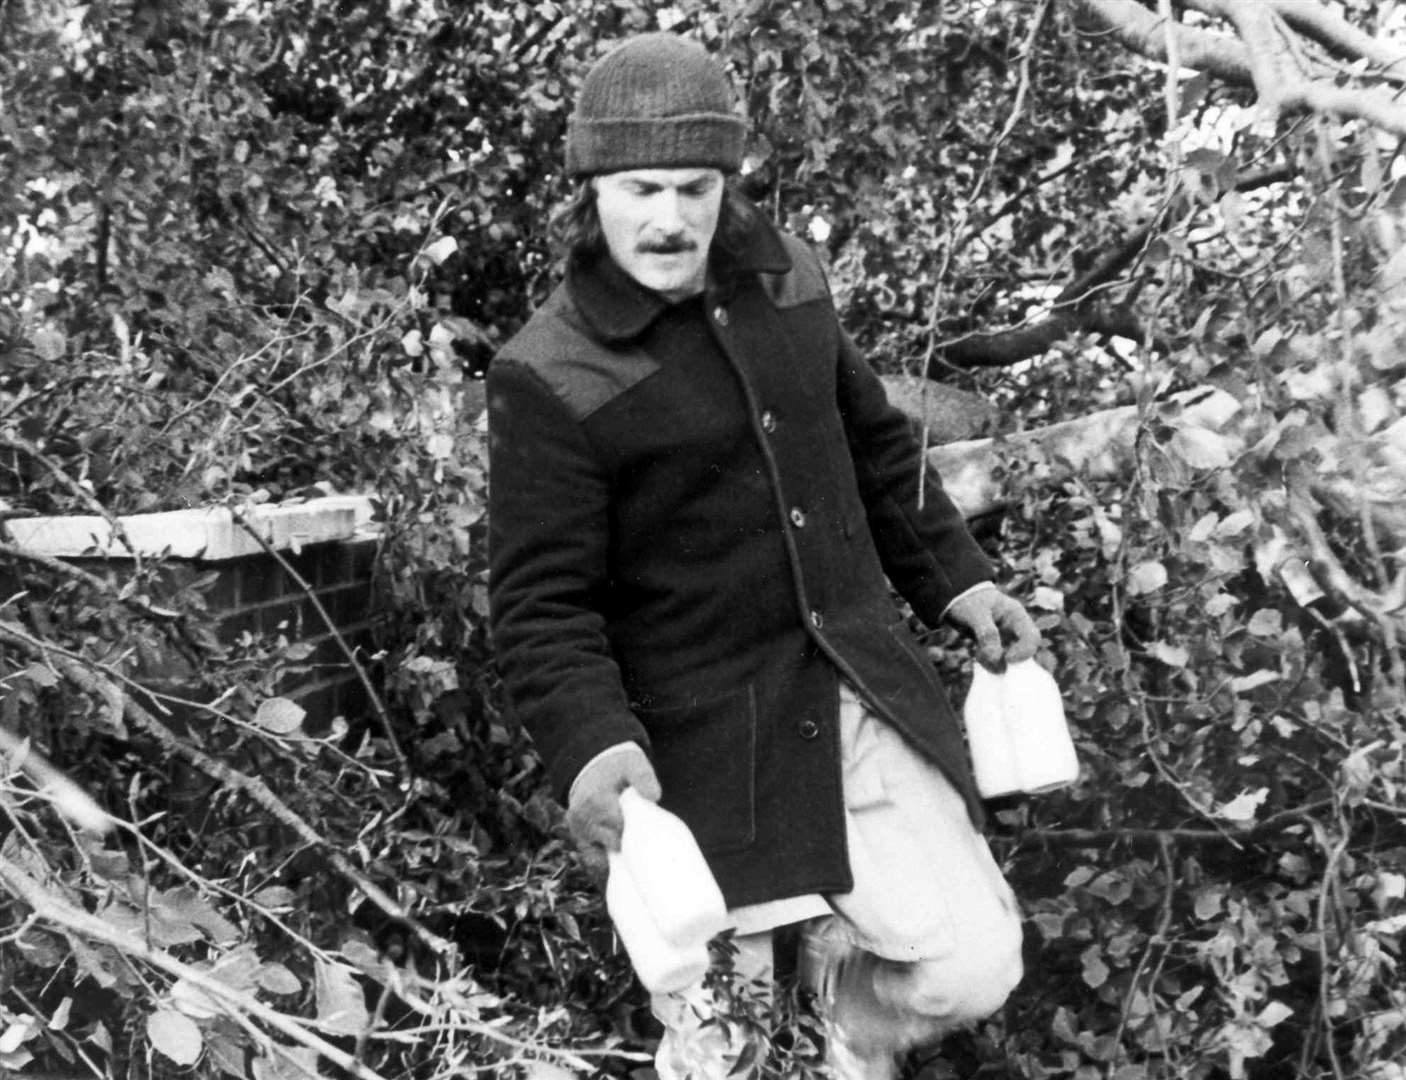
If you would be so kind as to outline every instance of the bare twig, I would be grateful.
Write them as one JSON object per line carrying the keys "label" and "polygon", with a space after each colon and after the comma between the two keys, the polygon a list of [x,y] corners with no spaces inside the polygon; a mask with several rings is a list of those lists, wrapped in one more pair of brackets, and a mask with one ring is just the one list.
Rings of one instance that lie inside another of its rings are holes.
{"label": "bare twig", "polygon": [[1020,840],[1030,839],[1062,846],[1106,846],[1117,842],[1154,843],[1160,846],[1163,842],[1212,843],[1236,843],[1259,840],[1279,835],[1289,824],[1315,820],[1312,814],[1335,805],[1335,801],[1330,798],[1313,801],[1298,807],[1278,812],[1252,824],[1211,829],[1183,827],[1136,827],[1092,829],[1068,828],[1037,828],[1024,830],[1018,835]]}
{"label": "bare twig", "polygon": [[138,614],[159,622],[169,622],[178,620],[182,617],[180,612],[158,607],[139,596],[129,594],[115,588],[107,581],[66,561],[35,551],[0,541],[0,555],[32,564],[82,583],[122,604]]}
{"label": "bare twig", "polygon": [[[1122,1040],[1142,978],[1154,950],[1166,945],[1166,937],[1172,921],[1173,905],[1177,882],[1173,857],[1173,842],[1171,837],[1164,835],[1159,838],[1159,858],[1163,872],[1163,895],[1157,923],[1131,975],[1120,1011],[1119,1022],[1113,1038],[1114,1046],[1121,1046]],[[1117,1056],[1105,1066],[1105,1078],[1111,1080],[1116,1071]],[[1147,996],[1151,1000],[1154,989],[1150,980]]]}
{"label": "bare twig", "polygon": [[1329,851],[1320,884],[1316,919],[1319,959],[1319,1001],[1322,1025],[1327,1029],[1324,1043],[1335,1080],[1346,1080],[1336,1050],[1333,1026],[1332,992],[1330,977],[1336,966],[1337,952],[1329,943],[1327,912],[1330,899],[1337,885],[1338,866],[1349,846],[1350,830],[1340,821],[1340,835]]}
{"label": "bare twig", "polygon": [[[1177,35],[1178,25],[1173,12],[1171,0],[1159,0],[1158,12],[1163,22],[1165,47],[1167,58],[1167,69],[1163,82],[1165,107],[1167,115],[1166,130],[1171,133],[1177,130],[1180,112],[1179,93],[1179,82],[1181,66],[1179,40]],[[1174,143],[1174,152],[1180,155],[1180,141]]]}
{"label": "bare twig", "polygon": [[[1019,80],[1014,100],[1001,129],[988,151],[986,162],[974,180],[967,199],[962,204],[958,219],[951,229],[951,237],[961,237],[965,232],[977,197],[988,182],[1000,151],[1023,111],[1031,80],[1031,63],[1037,40],[1049,14],[1050,0],[1042,0],[1034,16],[1022,48]],[[940,314],[944,304],[944,286],[957,246],[955,240],[946,246],[940,266],[934,278],[933,296],[929,311],[925,351],[921,366],[923,372],[931,372],[938,334]],[[928,455],[921,455],[918,482],[918,505],[921,510],[925,500]],[[925,419],[920,444],[926,447],[930,438],[927,403],[924,395],[921,405]]]}
{"label": "bare twig", "polygon": [[386,708],[368,675],[351,647],[311,586],[283,555],[252,524],[240,507],[231,504],[230,509],[235,521],[257,542],[266,554],[273,558],[302,591],[317,612],[325,626],[361,682],[383,731],[388,744],[402,769],[407,766],[407,761],[396,737]]}
{"label": "bare twig", "polygon": [[126,547],[140,569],[140,554],[131,542],[119,518],[105,506],[83,485],[71,477],[61,465],[31,442],[18,436],[0,433],[0,446],[26,455],[44,467],[67,490],[108,523],[114,536]]}

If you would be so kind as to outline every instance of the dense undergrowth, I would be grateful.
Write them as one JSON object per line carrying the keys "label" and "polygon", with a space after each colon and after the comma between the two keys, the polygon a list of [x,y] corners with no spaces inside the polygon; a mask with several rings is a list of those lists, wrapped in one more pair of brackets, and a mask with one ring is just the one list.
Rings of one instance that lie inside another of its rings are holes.
{"label": "dense undergrowth", "polygon": [[[5,4],[0,209],[0,502],[3,515],[139,511],[372,491],[379,505],[377,709],[341,719],[300,717],[276,692],[277,678],[305,658],[280,635],[218,639],[199,585],[172,596],[158,588],[159,560],[74,568],[0,546],[0,724],[15,736],[0,794],[0,1070],[53,1075],[295,1077],[313,1069],[372,1078],[627,1072],[648,1057],[651,1026],[590,882],[569,853],[528,743],[499,706],[484,623],[482,367],[552,280],[542,223],[563,188],[554,171],[567,91],[598,38],[665,23],[705,37],[739,72],[760,135],[747,186],[776,216],[824,246],[848,325],[888,370],[926,364],[935,339],[1019,317],[1040,291],[993,289],[1057,272],[1155,214],[1164,228],[1123,282],[1159,338],[1120,354],[1080,337],[1022,369],[948,373],[1001,403],[1006,431],[1128,403],[1141,408],[1140,440],[1117,479],[1086,479],[1037,454],[997,446],[1006,507],[982,527],[1010,587],[1039,616],[1085,767],[1077,788],[993,806],[993,843],[1026,907],[1028,977],[1002,1016],[923,1055],[927,1075],[1138,1080],[1157,1078],[1406,1078],[1406,1002],[1396,970],[1406,915],[1401,664],[1392,509],[1349,497],[1391,466],[1402,364],[1392,331],[1401,198],[1370,135],[1240,128],[1232,151],[1161,157],[1159,80],[1053,17],[1032,37],[1029,4],[682,4],[658,13],[647,5],[165,4]],[[60,765],[115,821],[106,836],[81,832],[35,789],[32,749]],[[1186,425],[1163,392],[1208,385],[1232,396],[1238,411],[1219,432]],[[804,1011],[782,1013],[771,1073],[802,1076],[814,1067],[815,1041]],[[1231,202],[1241,161],[1291,166],[1297,181],[1252,206]],[[177,659],[198,673],[199,700],[174,702],[141,685],[141,671]],[[933,655],[959,694],[969,654],[957,635],[935,631]],[[1240,99],[1202,88],[1218,109]]]}

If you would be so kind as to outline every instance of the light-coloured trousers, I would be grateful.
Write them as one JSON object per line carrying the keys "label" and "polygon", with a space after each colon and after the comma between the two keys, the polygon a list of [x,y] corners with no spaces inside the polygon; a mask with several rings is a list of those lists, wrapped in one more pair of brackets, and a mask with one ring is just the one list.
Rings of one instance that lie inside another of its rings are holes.
{"label": "light-coloured trousers", "polygon": [[[842,1015],[850,1004],[867,1018],[884,1017],[879,1032],[871,1022],[865,1038],[888,1043],[880,1057],[888,1058],[998,1011],[1021,977],[1021,922],[1016,901],[958,793],[938,768],[916,754],[894,730],[870,712],[847,686],[841,691],[841,741],[849,859],[856,886],[851,893],[823,897],[830,914],[806,922],[801,948],[803,954],[848,949],[863,958],[863,976],[839,981],[839,993],[869,999],[831,1002],[832,1011]],[[650,1005],[665,1030],[655,1059],[660,1080],[723,1080],[746,1049],[754,1030],[726,1022],[726,1009],[702,983],[675,994],[653,996]],[[771,929],[734,937],[733,985],[748,984],[755,996],[765,997],[774,973]],[[841,1080],[886,1075],[832,1059],[832,1073]]]}

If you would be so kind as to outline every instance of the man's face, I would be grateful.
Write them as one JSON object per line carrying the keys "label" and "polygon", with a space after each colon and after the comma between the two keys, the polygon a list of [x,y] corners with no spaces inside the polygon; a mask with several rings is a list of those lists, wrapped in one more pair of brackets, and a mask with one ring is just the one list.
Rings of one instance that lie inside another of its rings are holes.
{"label": "man's face", "polygon": [[602,175],[592,180],[602,230],[611,256],[632,278],[674,302],[703,292],[708,252],[717,225],[724,189],[723,174],[714,168],[681,168],[632,170]]}

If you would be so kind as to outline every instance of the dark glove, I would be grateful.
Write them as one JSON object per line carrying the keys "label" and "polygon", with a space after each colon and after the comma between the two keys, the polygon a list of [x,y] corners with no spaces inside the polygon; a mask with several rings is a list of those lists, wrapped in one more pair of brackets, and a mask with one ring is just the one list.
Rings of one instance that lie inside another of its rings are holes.
{"label": "dark glove", "polygon": [[589,871],[603,876],[607,867],[606,853],[619,850],[623,823],[618,796],[627,787],[632,787],[649,801],[658,802],[661,790],[654,768],[641,747],[634,743],[626,743],[604,752],[587,764],[572,784],[565,819],[568,830]]}
{"label": "dark glove", "polygon": [[994,587],[974,589],[962,595],[950,605],[946,613],[947,617],[970,631],[976,640],[976,659],[991,670],[999,671],[1007,664],[1016,663],[1033,658],[1041,643],[1041,635],[1033,620],[1020,603]]}

